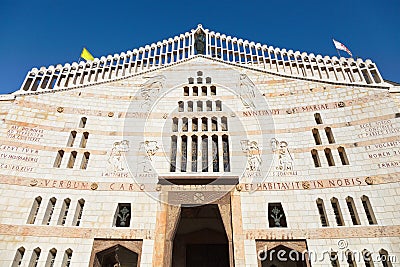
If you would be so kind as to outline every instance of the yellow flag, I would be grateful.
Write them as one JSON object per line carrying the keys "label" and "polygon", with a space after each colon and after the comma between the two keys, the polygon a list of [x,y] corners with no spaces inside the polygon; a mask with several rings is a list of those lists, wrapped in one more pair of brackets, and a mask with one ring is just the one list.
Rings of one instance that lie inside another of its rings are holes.
{"label": "yellow flag", "polygon": [[88,50],[84,47],[83,49],[80,57],[86,60],[87,61],[93,61],[94,59],[94,58]]}

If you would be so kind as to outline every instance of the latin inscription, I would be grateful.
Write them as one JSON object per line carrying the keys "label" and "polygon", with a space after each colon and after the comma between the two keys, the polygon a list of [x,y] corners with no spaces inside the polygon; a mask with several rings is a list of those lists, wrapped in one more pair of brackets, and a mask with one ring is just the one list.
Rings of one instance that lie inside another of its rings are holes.
{"label": "latin inscription", "polygon": [[[38,154],[38,150],[34,149],[27,148],[14,146],[6,145],[0,145],[0,159],[8,159],[17,161],[30,162],[34,162],[34,163],[38,162],[38,157],[34,156]],[[20,153],[23,155],[14,154],[16,153]]]}
{"label": "latin inscription", "polygon": [[42,129],[13,125],[7,132],[7,137],[11,139],[21,140],[23,141],[40,142],[43,137],[44,130]]}
{"label": "latin inscription", "polygon": [[381,121],[371,122],[360,125],[360,127],[362,131],[362,133],[358,135],[358,138],[381,136],[389,135],[395,133],[400,133],[400,128],[393,124],[391,120],[383,120]]}
{"label": "latin inscription", "polygon": [[287,190],[291,190],[312,189],[327,188],[338,187],[355,186],[366,185],[366,183],[359,178],[348,178],[343,179],[336,179],[324,180],[306,181],[284,182],[273,182],[253,184],[240,184],[242,190],[247,191],[264,191]]}

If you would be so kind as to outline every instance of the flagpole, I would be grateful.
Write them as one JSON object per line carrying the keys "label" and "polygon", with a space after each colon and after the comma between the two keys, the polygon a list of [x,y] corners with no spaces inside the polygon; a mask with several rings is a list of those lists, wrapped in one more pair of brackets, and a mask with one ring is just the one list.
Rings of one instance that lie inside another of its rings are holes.
{"label": "flagpole", "polygon": [[340,59],[341,56],[340,53],[338,49],[336,49]]}

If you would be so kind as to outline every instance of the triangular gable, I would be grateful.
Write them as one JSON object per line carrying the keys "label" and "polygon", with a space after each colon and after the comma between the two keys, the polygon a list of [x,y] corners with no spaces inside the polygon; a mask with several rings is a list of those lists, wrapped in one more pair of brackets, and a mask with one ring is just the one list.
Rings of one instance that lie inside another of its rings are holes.
{"label": "triangular gable", "polygon": [[201,56],[239,66],[244,66],[274,74],[282,75],[297,78],[327,82],[376,86],[390,86],[384,82],[375,64],[369,60],[364,61],[360,59],[356,61],[351,58],[339,58],[310,54],[263,45],[205,29],[199,24],[197,28],[175,37],[119,54],[104,56],[91,62],[84,62],[46,67],[34,68],[28,73],[20,89],[14,94],[22,94],[73,88],[107,82],[127,78],[135,75],[175,64],[192,58]]}

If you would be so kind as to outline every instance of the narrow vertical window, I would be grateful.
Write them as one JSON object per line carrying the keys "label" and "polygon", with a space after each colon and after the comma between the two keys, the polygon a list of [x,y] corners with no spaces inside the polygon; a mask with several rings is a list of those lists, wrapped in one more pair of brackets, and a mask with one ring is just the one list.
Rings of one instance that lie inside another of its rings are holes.
{"label": "narrow vertical window", "polygon": [[323,123],[322,120],[320,113],[315,113],[314,116],[315,120],[317,124],[322,124]]}
{"label": "narrow vertical window", "polygon": [[49,201],[46,210],[42,223],[43,224],[49,225],[51,221],[51,220],[54,210],[56,202],[56,198],[54,197],[52,197]]}
{"label": "narrow vertical window", "polygon": [[335,141],[332,131],[330,127],[326,127],[325,130],[326,135],[329,143],[331,144],[335,143]]}
{"label": "narrow vertical window", "polygon": [[229,140],[227,135],[223,135],[222,137],[223,153],[223,163],[225,173],[230,171],[230,163],[229,146]]}
{"label": "narrow vertical window", "polygon": [[203,135],[202,138],[202,172],[208,172],[208,137],[205,135]]}
{"label": "narrow vertical window", "polygon": [[347,261],[349,267],[356,267],[355,261],[353,253],[349,250],[348,249],[345,253]]}
{"label": "narrow vertical window", "polygon": [[83,117],[80,119],[79,128],[85,128],[87,122],[87,118],[85,117]]}
{"label": "narrow vertical window", "polygon": [[317,207],[319,214],[322,227],[327,227],[329,224],[327,218],[326,212],[323,200],[319,198],[318,198],[316,202],[317,203]]}
{"label": "narrow vertical window", "polygon": [[364,263],[366,267],[373,267],[373,262],[371,254],[372,253],[367,250],[365,248],[362,252]]}
{"label": "narrow vertical window", "polygon": [[176,167],[177,149],[177,136],[171,136],[171,151],[170,168],[170,172],[174,172],[176,171]]}
{"label": "narrow vertical window", "polygon": [[212,101],[206,101],[206,111],[212,111]]}
{"label": "narrow vertical window", "polygon": [[86,148],[87,143],[89,135],[89,133],[87,132],[85,132],[82,134],[82,138],[80,144],[80,148]]}
{"label": "narrow vertical window", "polygon": [[222,131],[227,131],[228,129],[227,118],[225,117],[221,117],[221,127]]}
{"label": "narrow vertical window", "polygon": [[55,257],[56,259],[57,250],[54,248],[53,248],[49,250],[49,252],[46,262],[45,267],[54,267]]}
{"label": "narrow vertical window", "polygon": [[213,172],[219,172],[219,150],[218,137],[217,135],[213,135],[212,138],[212,149],[213,167]]}
{"label": "narrow vertical window", "polygon": [[32,255],[31,259],[29,263],[28,267],[37,267],[41,251],[42,250],[38,247],[34,249]]}
{"label": "narrow vertical window", "polygon": [[190,138],[192,138],[192,146],[191,150],[192,154],[191,156],[192,158],[191,160],[192,164],[191,171],[193,172],[197,172],[197,166],[198,148],[198,137],[195,135],[194,135]]}
{"label": "narrow vertical window", "polygon": [[188,110],[186,111],[190,112],[193,112],[193,102],[192,101],[188,101]]}
{"label": "narrow vertical window", "polygon": [[114,220],[114,226],[119,227],[128,227],[130,226],[131,214],[131,204],[129,203],[118,203],[118,204]]}
{"label": "narrow vertical window", "polygon": [[281,203],[268,203],[268,217],[269,227],[273,228],[276,227],[287,227],[286,217],[282,206]]}
{"label": "narrow vertical window", "polygon": [[331,166],[335,166],[334,160],[330,149],[329,148],[325,148],[324,150],[326,158],[328,162],[328,165]]}
{"label": "narrow vertical window", "polygon": [[75,131],[71,131],[67,144],[67,147],[72,147],[74,143],[76,136],[77,132]]}
{"label": "narrow vertical window", "polygon": [[217,119],[216,117],[212,117],[211,121],[212,131],[218,131],[218,124]]}
{"label": "narrow vertical window", "polygon": [[312,131],[312,132],[315,142],[316,145],[321,145],[322,141],[321,143],[321,140],[318,129],[314,128]]}
{"label": "narrow vertical window", "polygon": [[11,267],[17,267],[22,265],[22,260],[25,253],[25,249],[24,247],[20,247],[20,249],[19,247],[16,253],[12,264]]}
{"label": "narrow vertical window", "polygon": [[184,117],[182,120],[182,130],[183,132],[187,132],[188,130],[188,118]]}
{"label": "narrow vertical window", "polygon": [[68,163],[67,168],[73,168],[74,164],[76,159],[77,153],[76,151],[72,151],[70,155],[70,157]]}
{"label": "narrow vertical window", "polygon": [[57,153],[57,155],[53,166],[57,168],[59,168],[61,164],[63,156],[64,156],[64,152],[63,150],[59,150]]}
{"label": "narrow vertical window", "polygon": [[192,121],[192,131],[198,131],[198,119],[197,118],[193,118]]}
{"label": "narrow vertical window", "polygon": [[81,164],[80,169],[87,169],[88,164],[89,160],[90,154],[89,152],[84,152],[82,159],[82,160]]}
{"label": "narrow vertical window", "polygon": [[201,101],[197,101],[197,110],[198,112],[202,112],[203,110],[203,102]]}
{"label": "narrow vertical window", "polygon": [[176,118],[173,118],[172,128],[172,132],[178,132],[178,118],[174,117]]}
{"label": "narrow vertical window", "polygon": [[381,262],[383,267],[392,267],[392,265],[390,261],[390,258],[387,251],[383,249],[382,248],[379,252],[380,258],[379,258]]}
{"label": "narrow vertical window", "polygon": [[346,199],[346,202],[349,212],[353,225],[360,225],[360,222],[358,214],[352,197],[348,196]]}
{"label": "narrow vertical window", "polygon": [[341,265],[339,265],[337,252],[331,252],[330,255],[330,259],[332,267],[338,267]]}
{"label": "narrow vertical window", "polygon": [[364,196],[361,197],[363,207],[369,223],[370,225],[377,224],[377,220],[376,219],[370,202],[368,197],[364,195]]}
{"label": "narrow vertical window", "polygon": [[77,206],[74,217],[73,224],[71,225],[75,226],[79,226],[81,222],[85,200],[83,199],[79,199],[81,200],[78,200]]}
{"label": "narrow vertical window", "polygon": [[69,267],[71,266],[71,262],[72,256],[73,251],[70,248],[65,251],[63,261],[61,266],[64,267]]}
{"label": "narrow vertical window", "polygon": [[183,135],[181,138],[181,155],[182,153],[181,162],[181,172],[186,172],[187,168],[187,136]]}
{"label": "narrow vertical window", "polygon": [[198,88],[199,87],[195,86],[191,89],[193,89],[193,96],[198,96]]}
{"label": "narrow vertical window", "polygon": [[320,158],[319,160],[318,151],[314,149],[311,152],[315,167],[321,167]]}
{"label": "narrow vertical window", "polygon": [[205,117],[203,117],[202,120],[202,131],[208,131],[208,119]]}
{"label": "narrow vertical window", "polygon": [[335,218],[338,227],[339,226],[343,226],[344,224],[344,223],[340,208],[337,198],[332,198],[331,200],[331,204],[334,212]]}
{"label": "narrow vertical window", "polygon": [[219,100],[217,100],[216,103],[216,111],[222,111],[222,102]]}
{"label": "narrow vertical window", "polygon": [[344,148],[343,147],[339,147],[338,150],[339,156],[341,160],[342,165],[349,165],[349,162]]}
{"label": "narrow vertical window", "polygon": [[28,218],[27,223],[28,224],[34,224],[35,221],[37,217],[37,213],[38,214],[42,199],[39,195],[38,197],[36,197],[34,201]]}
{"label": "narrow vertical window", "polygon": [[66,221],[70,205],[71,200],[69,198],[65,198],[60,213],[60,218],[59,216],[58,223],[56,224],[64,226]]}
{"label": "narrow vertical window", "polygon": [[207,96],[207,87],[206,86],[202,86],[201,88],[202,94],[202,96]]}
{"label": "narrow vertical window", "polygon": [[184,96],[189,96],[189,87],[185,86],[184,89]]}
{"label": "narrow vertical window", "polygon": [[178,104],[178,112],[183,112],[184,110],[184,102],[183,101],[179,101]]}
{"label": "narrow vertical window", "polygon": [[214,95],[215,97],[216,93],[216,87],[215,86],[211,86],[210,90],[211,88],[211,95]]}

